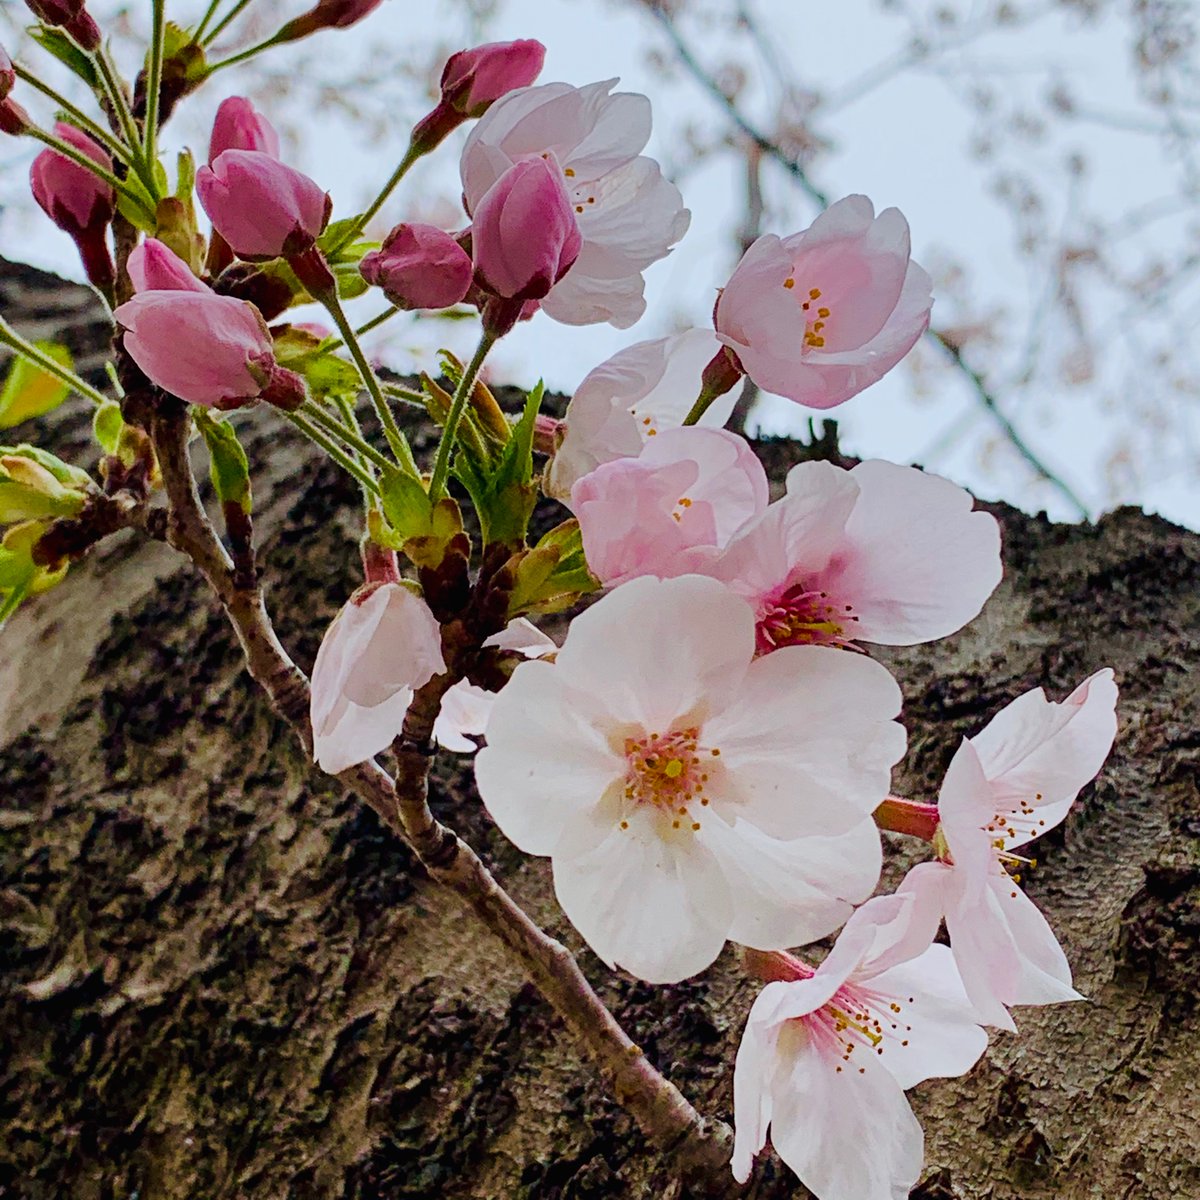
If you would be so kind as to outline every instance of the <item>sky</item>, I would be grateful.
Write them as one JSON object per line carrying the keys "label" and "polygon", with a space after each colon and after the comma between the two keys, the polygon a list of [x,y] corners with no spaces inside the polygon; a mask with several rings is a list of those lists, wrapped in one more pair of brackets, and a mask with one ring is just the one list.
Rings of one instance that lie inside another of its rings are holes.
{"label": "sky", "polygon": [[[1041,18],[964,43],[916,68],[891,70],[911,44],[912,22],[873,0],[758,0],[755,9],[783,71],[827,98],[819,129],[830,144],[812,168],[813,179],[833,197],[863,191],[881,208],[896,204],[911,222],[914,257],[938,274],[940,264],[965,262],[968,274],[937,297],[933,319],[945,326],[995,312],[998,345],[988,349],[989,378],[1032,447],[1098,514],[1121,500],[1200,528],[1200,399],[1163,397],[1152,419],[1134,415],[1129,380],[1139,378],[1135,331],[1163,332],[1166,325],[1122,320],[1120,292],[1084,292],[1081,317],[1103,347],[1093,381],[1080,388],[1019,381],[1026,358],[1066,354],[1072,331],[1043,324],[1036,297],[1053,282],[1053,260],[1014,254],[1014,218],[993,190],[996,170],[980,168],[980,115],[965,98],[985,80],[998,98],[999,162],[1046,184],[1049,199],[1036,218],[1048,227],[1123,213],[1170,192],[1180,174],[1157,140],[1109,121],[1065,121],[1048,138],[1005,144],[1004,105],[1031,104],[1057,79],[1069,86],[1082,109],[1141,115],[1126,26],[1115,18],[1089,25],[1067,7],[1048,3]],[[669,51],[659,29],[636,5],[608,0],[495,0],[482,35],[494,39],[535,36],[548,47],[542,81],[621,78],[621,89],[646,92],[655,107],[655,130],[648,148],[680,186],[693,216],[690,231],[673,254],[647,272],[648,314],[632,330],[563,327],[541,315],[506,338],[491,360],[492,377],[529,386],[541,376],[551,388],[569,392],[593,366],[625,345],[709,320],[713,299],[736,261],[745,171],[729,153],[694,162],[688,146],[696,137],[714,139],[725,128],[719,108],[688,79],[653,59]],[[476,41],[481,33],[465,6],[386,0],[378,13],[356,28],[323,36],[321,70],[333,79],[368,70],[378,78],[391,115],[384,126],[348,118],[335,86],[302,111],[292,99],[270,109],[271,84],[305,68],[307,47],[274,51],[264,69],[228,70],[191,103],[191,115],[168,127],[167,147],[202,146],[218,99],[242,91],[258,96],[285,132],[285,156],[317,177],[334,195],[335,216],[358,210],[388,175],[426,101],[391,77],[393,63],[433,64],[437,54]],[[1008,448],[962,378],[942,368],[932,347],[835,412],[847,452],[921,463],[989,497],[1070,520],[1072,509]],[[457,223],[457,144],[412,173],[386,207],[381,230],[400,218]],[[381,330],[372,350],[396,370],[433,366],[440,344],[466,354],[476,337],[470,324],[399,318]],[[78,278],[70,241],[44,221],[29,219],[29,204],[5,190],[0,232],[2,252]],[[808,226],[818,210],[778,169],[765,168],[766,230],[786,235]],[[812,413],[780,398],[765,397],[754,415],[760,429],[783,433],[804,430]],[[700,57],[716,67],[733,53],[724,29],[684,22]],[[777,101],[776,86],[761,67],[749,74],[743,100],[755,118],[767,122]],[[1165,221],[1151,230],[1138,227],[1130,255],[1172,254],[1178,228]],[[1055,183],[1071,153],[1086,153],[1090,166],[1074,192]],[[1114,476],[1112,448],[1128,431],[1138,461]],[[965,30],[983,4],[952,3]],[[168,5],[176,20],[194,19],[202,4]],[[1188,297],[1180,294],[1173,319],[1189,330]],[[274,20],[304,4],[260,6]],[[357,305],[363,319],[377,311],[377,299]]]}

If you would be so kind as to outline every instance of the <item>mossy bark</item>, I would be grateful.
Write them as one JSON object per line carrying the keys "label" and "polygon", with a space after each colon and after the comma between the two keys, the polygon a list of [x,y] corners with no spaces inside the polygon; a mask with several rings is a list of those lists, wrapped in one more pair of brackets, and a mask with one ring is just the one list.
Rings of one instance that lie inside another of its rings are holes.
{"label": "mossy bark", "polygon": [[[234,639],[199,576],[168,549],[128,534],[112,539],[9,625],[0,652],[0,1197],[88,1200],[340,1200],[354,1197],[567,1198],[679,1197],[669,1171],[594,1080],[553,1016],[483,932],[366,810],[313,771],[242,669]],[[1200,537],[1126,508],[1091,526],[1060,526],[996,505],[1005,533],[1006,580],[980,619],[951,640],[885,655],[905,689],[911,750],[897,790],[930,797],[958,741],[1022,691],[1043,684],[1058,698],[1098,666],[1114,665],[1122,690],[1119,740],[1106,769],[1043,849],[1026,886],[1060,933],[1086,1002],[1017,1012],[1020,1036],[996,1035],[985,1059],[964,1079],[924,1084],[911,1095],[927,1132],[927,1177],[914,1194],[927,1200],[1196,1200],[1200,1184]],[[532,914],[571,946],[640,1046],[704,1112],[730,1119],[732,1058],[754,990],[727,953],[701,980],[656,988],[610,973],[585,950],[554,904],[546,862],[525,858],[499,837],[473,792],[469,762],[446,756],[435,767],[434,812],[462,833]],[[273,616],[299,664],[310,668],[322,630],[355,584],[355,489],[264,413],[242,426],[256,461],[256,514]],[[90,367],[103,334],[83,290],[11,265],[0,270],[0,303],[9,320],[42,336],[64,328]],[[48,445],[84,447],[87,414],[70,407],[38,428]],[[769,1155],[747,1194],[765,1200],[806,1194]],[[775,477],[804,450],[782,441],[763,447]],[[914,852],[896,840],[884,882],[893,883]],[[430,431],[413,427],[415,443],[427,453]]]}

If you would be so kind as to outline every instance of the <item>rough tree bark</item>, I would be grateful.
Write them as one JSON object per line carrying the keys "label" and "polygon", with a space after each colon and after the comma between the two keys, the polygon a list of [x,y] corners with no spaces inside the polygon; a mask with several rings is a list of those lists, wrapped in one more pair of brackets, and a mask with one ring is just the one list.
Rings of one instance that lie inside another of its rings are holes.
{"label": "rough tree bark", "polygon": [[[0,643],[0,1195],[32,1199],[242,1200],[398,1197],[564,1199],[680,1196],[680,1188],[585,1067],[536,993],[502,961],[490,939],[362,806],[308,772],[300,749],[243,673],[232,634],[196,572],[166,547],[125,534],[104,545],[59,588],[18,614]],[[1200,537],[1126,508],[1091,526],[1060,526],[995,505],[1005,530],[1007,579],[980,619],[954,639],[886,656],[905,688],[911,751],[897,790],[930,797],[957,742],[1020,692],[1043,683],[1058,697],[1096,667],[1113,664],[1122,687],[1120,740],[1105,771],[1043,851],[1027,888],[1059,930],[1087,1002],[1018,1013],[1021,1036],[996,1035],[986,1057],[966,1079],[923,1085],[912,1095],[927,1132],[927,1176],[914,1195],[929,1200],[1193,1200],[1200,1195],[1200,570]],[[545,862],[522,857],[496,833],[471,788],[469,763],[445,761],[434,776],[434,812],[461,831],[532,914],[572,948],[634,1038],[704,1112],[730,1119],[732,1061],[753,990],[727,953],[703,979],[664,989],[613,975],[588,954],[554,905]],[[246,425],[256,475],[256,516],[276,624],[301,667],[310,668],[321,632],[355,582],[354,488],[268,415]],[[61,334],[93,365],[105,332],[85,291],[22,267],[1,268],[0,310],[26,334]],[[87,414],[72,406],[36,432],[56,449],[84,446]],[[777,1162],[767,1161],[747,1195],[767,1200],[806,1194]],[[775,478],[805,450],[783,441],[765,447]],[[884,882],[895,882],[912,851],[897,840]]]}

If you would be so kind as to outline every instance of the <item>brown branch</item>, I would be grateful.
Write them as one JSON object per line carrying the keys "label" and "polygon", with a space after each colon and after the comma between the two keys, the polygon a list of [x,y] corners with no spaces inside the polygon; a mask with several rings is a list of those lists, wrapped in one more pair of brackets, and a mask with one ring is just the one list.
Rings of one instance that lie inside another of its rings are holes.
{"label": "brown branch", "polygon": [[[428,806],[428,779],[432,756],[431,731],[441,698],[452,680],[444,675],[417,693],[396,746],[396,779],[371,760],[336,776],[394,832],[409,843],[432,878],[458,895],[505,948],[550,1004],[604,1076],[617,1100],[629,1111],[645,1134],[672,1162],[681,1177],[706,1194],[732,1194],[736,1189],[728,1169],[733,1135],[723,1123],[706,1120],[644,1056],[593,990],[569,950],[538,927],[508,894],[463,839],[435,819]],[[218,596],[241,643],[251,675],[265,691],[275,711],[289,723],[311,757],[308,681],[277,638],[255,577],[235,568],[201,503],[187,451],[189,421],[182,406],[161,409],[153,419],[153,437],[170,506],[166,539],[198,566]]]}
{"label": "brown branch", "polygon": [[[766,155],[781,166],[813,201],[823,209],[830,205],[829,195],[814,184],[801,163],[748,118],[710,72],[697,59],[681,33],[668,6],[661,0],[640,0],[644,7],[658,22],[671,43],[677,58],[697,83],[712,96],[739,131],[749,140],[756,151]],[[945,331],[930,327],[926,336],[940,347],[970,386],[978,403],[993,417],[1012,446],[1037,475],[1056,490],[1077,512],[1081,519],[1087,519],[1088,509],[1067,483],[1044,463],[1016,428],[981,374],[966,362],[959,347]]]}

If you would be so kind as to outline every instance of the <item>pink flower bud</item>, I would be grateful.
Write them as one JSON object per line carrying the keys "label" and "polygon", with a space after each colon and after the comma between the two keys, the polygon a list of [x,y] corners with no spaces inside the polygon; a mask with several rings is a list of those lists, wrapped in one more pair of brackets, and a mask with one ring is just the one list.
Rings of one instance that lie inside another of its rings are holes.
{"label": "pink flower bud", "polygon": [[12,61],[4,47],[0,45],[0,101],[6,99],[15,84],[16,76]]}
{"label": "pink flower bud", "polygon": [[509,42],[488,44],[455,53],[447,62],[441,78],[442,102],[467,117],[478,118],[494,102],[512,90],[531,85],[543,67],[546,50],[540,42],[529,38]]}
{"label": "pink flower bud", "polygon": [[304,400],[303,383],[294,374],[277,366],[270,336],[259,312],[245,301],[204,291],[160,290],[141,292],[115,310],[115,316],[125,332],[123,345],[152,383],[188,402],[214,408],[235,408],[260,398],[287,407],[296,407]]}
{"label": "pink flower bud", "polygon": [[381,287],[391,303],[402,309],[443,309],[464,300],[471,285],[473,269],[470,257],[448,233],[427,224],[399,224],[387,236],[380,250],[369,253],[362,260],[360,267],[363,277],[373,285]]}
{"label": "pink flower bud", "polygon": [[556,161],[550,155],[521,160],[508,169],[481,199],[474,213],[472,240],[475,270],[479,285],[502,299],[525,301],[543,298],[576,260],[583,241]]}
{"label": "pink flower bud", "polygon": [[210,141],[208,160],[210,167],[219,155],[227,150],[246,150],[262,152],[274,158],[279,158],[280,144],[278,134],[268,120],[256,110],[248,99],[236,96],[227,98],[219,105],[214,121]]}
{"label": "pink flower bud", "polygon": [[93,51],[99,48],[101,41],[100,31],[92,17],[86,12],[84,0],[26,0],[27,5],[37,18],[46,25],[63,28],[84,50]]}
{"label": "pink flower bud", "polygon": [[157,291],[181,291],[208,292],[206,285],[196,277],[187,265],[160,240],[148,238],[130,253],[127,268],[136,292]]}
{"label": "pink flower bud", "polygon": [[284,25],[274,39],[281,42],[295,40],[322,29],[350,27],[367,16],[379,6],[382,0],[319,0],[313,8]]}
{"label": "pink flower bud", "polygon": [[310,178],[261,151],[233,149],[220,153],[210,167],[202,167],[197,174],[197,190],[202,204],[215,228],[239,257],[253,262],[300,254],[312,247],[327,223],[331,209],[331,198]]}
{"label": "pink flower bud", "polygon": [[13,136],[23,135],[29,128],[31,124],[28,112],[17,102],[9,96],[0,101],[0,132]]}
{"label": "pink flower bud", "polygon": [[[53,149],[46,149],[35,158],[30,171],[31,187],[35,200],[57,226],[71,236],[79,249],[88,278],[98,287],[106,289],[112,286],[114,272],[105,237],[105,231],[114,211],[115,195],[110,185],[82,166]],[[56,135],[107,170],[112,171],[112,160],[105,150],[85,133],[73,126],[58,121],[55,127]]]}

